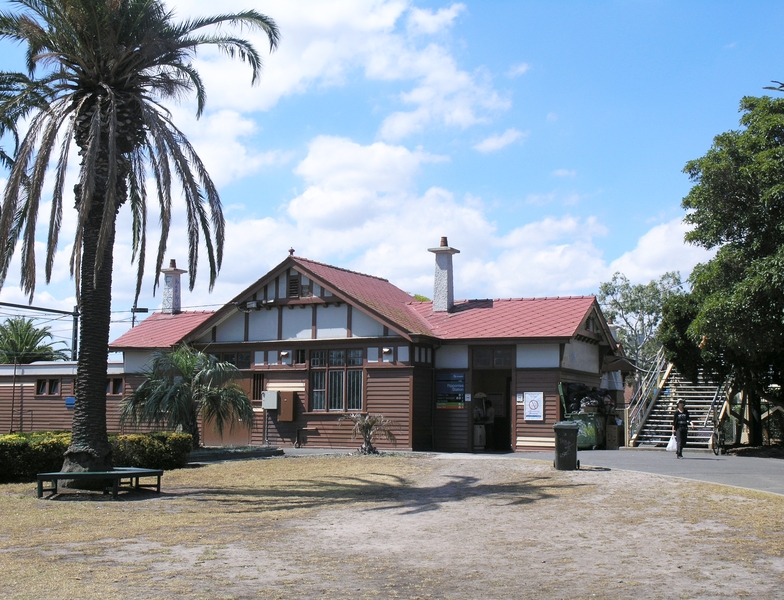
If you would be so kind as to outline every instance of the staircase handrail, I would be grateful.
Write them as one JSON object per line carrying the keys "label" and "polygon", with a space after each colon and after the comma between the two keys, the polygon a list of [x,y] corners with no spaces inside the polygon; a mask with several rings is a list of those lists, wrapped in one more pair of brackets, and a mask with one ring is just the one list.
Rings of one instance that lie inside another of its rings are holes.
{"label": "staircase handrail", "polygon": [[[718,420],[720,420],[721,416],[722,415],[716,416],[715,405],[718,399],[719,395],[722,391],[726,391],[729,387],[729,378],[722,383],[718,385],[712,401],[705,418],[703,425],[703,427],[707,427],[709,418],[712,416]],[[722,404],[726,403],[726,397],[722,400]]]}
{"label": "staircase handrail", "polygon": [[629,424],[630,442],[633,446],[644,423],[656,402],[664,384],[672,368],[671,364],[664,356],[663,346],[658,352],[655,359],[654,368],[647,372],[640,385],[631,399],[629,406]]}

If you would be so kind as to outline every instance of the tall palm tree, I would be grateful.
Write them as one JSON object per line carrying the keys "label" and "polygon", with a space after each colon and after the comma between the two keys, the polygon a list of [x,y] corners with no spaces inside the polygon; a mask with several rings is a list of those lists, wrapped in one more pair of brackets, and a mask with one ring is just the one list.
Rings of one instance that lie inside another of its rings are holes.
{"label": "tall palm tree", "polygon": [[4,323],[0,324],[0,363],[7,364],[27,364],[37,361],[45,361],[66,360],[70,357],[65,351],[54,348],[53,344],[46,342],[52,338],[50,328],[46,326],[38,328],[34,326],[33,320],[22,317],[7,318]]}
{"label": "tall palm tree", "polygon": [[134,393],[124,400],[121,410],[121,423],[166,425],[170,429],[181,427],[183,431],[192,435],[195,447],[200,445],[198,422],[199,417],[205,426],[212,425],[221,436],[227,425],[231,429],[241,422],[245,426],[252,426],[254,415],[251,401],[237,383],[243,376],[233,364],[217,361],[214,357],[182,344],[171,352],[159,352],[155,354],[146,373],[147,378]]}
{"label": "tall palm tree", "polygon": [[[133,258],[137,263],[136,297],[139,293],[145,260],[147,211],[146,177],[154,179],[162,233],[157,249],[156,274],[162,265],[171,221],[172,179],[179,180],[187,211],[190,287],[194,287],[200,240],[205,244],[211,290],[222,262],[224,223],[218,192],[191,144],[174,124],[161,102],[195,93],[198,117],[202,113],[206,97],[203,83],[191,62],[199,46],[210,45],[250,65],[253,83],[258,79],[263,62],[250,42],[221,32],[221,25],[263,31],[274,51],[280,35],[273,20],[253,10],[177,22],[159,0],[13,0],[21,13],[0,13],[0,38],[27,44],[27,67],[33,79],[37,66],[47,70],[38,80],[48,87],[48,107],[33,113],[27,133],[21,141],[8,180],[0,214],[0,240],[21,240],[21,286],[31,299],[36,286],[35,232],[47,165],[56,157],[45,266],[46,282],[50,280],[61,225],[68,153],[72,143],[78,147],[80,158],[74,205],[78,216],[70,266],[75,281],[81,319],[72,442],[66,453],[64,471],[99,470],[112,466],[106,430],[105,387],[110,319],[113,252],[117,214],[127,202],[132,216]],[[4,281],[14,244],[0,244],[0,285]]]}

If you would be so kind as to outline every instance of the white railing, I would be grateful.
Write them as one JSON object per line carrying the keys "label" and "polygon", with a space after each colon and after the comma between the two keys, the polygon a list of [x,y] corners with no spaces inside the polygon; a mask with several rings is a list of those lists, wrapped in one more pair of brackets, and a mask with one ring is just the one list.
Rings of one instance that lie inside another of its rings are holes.
{"label": "white railing", "polygon": [[628,438],[630,446],[634,446],[637,441],[637,437],[657,400],[660,393],[672,369],[672,364],[667,361],[664,355],[664,349],[660,348],[656,356],[653,368],[645,373],[640,385],[631,400],[628,409],[629,418],[628,422],[629,432]]}

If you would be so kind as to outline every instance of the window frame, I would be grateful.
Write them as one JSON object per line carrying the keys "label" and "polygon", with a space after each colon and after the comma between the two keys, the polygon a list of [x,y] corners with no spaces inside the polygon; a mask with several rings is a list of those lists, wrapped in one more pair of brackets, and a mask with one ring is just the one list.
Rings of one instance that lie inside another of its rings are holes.
{"label": "window frame", "polygon": [[35,396],[62,396],[62,383],[61,378],[37,378],[36,383]]}
{"label": "window frame", "polygon": [[124,379],[120,377],[107,377],[106,396],[122,396],[124,391]]}
{"label": "window frame", "polygon": [[308,362],[309,375],[308,412],[343,414],[365,412],[365,368],[366,348],[338,348],[310,350]]}

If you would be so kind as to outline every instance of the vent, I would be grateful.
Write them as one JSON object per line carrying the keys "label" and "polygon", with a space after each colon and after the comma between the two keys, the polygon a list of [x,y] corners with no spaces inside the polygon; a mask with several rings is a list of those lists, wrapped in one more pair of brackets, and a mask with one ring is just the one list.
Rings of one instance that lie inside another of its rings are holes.
{"label": "vent", "polygon": [[288,298],[300,298],[300,280],[298,276],[295,277],[289,277],[288,284]]}

